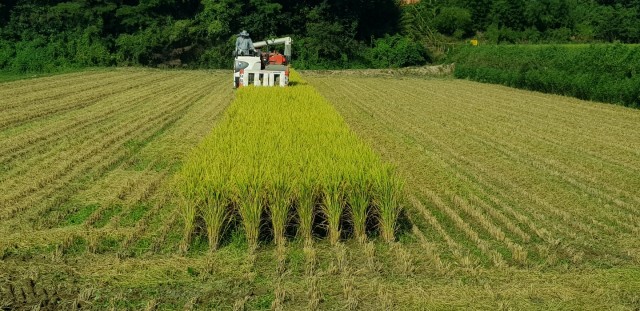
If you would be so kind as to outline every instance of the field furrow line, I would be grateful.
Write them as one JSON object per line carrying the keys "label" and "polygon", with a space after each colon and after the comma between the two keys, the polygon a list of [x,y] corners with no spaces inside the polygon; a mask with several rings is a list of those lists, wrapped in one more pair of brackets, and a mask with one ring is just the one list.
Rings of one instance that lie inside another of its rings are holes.
{"label": "field furrow line", "polygon": [[[118,144],[114,144],[111,148],[102,150],[111,155],[109,158],[95,157],[70,172],[56,184],[35,193],[34,196],[45,198],[55,197],[48,200],[43,199],[41,200],[30,197],[21,202],[22,203],[9,212],[3,217],[10,218],[16,217],[18,212],[27,209],[22,217],[32,218],[34,222],[39,217],[38,215],[46,214],[58,207],[71,198],[77,192],[87,187],[86,185],[82,186],[71,187],[72,181],[82,174],[90,174],[93,179],[98,179],[121,164],[130,154],[128,151],[119,149]],[[30,203],[34,205],[30,208],[26,208]],[[112,206],[103,206],[101,208],[109,208]],[[116,197],[114,204],[118,201]]]}
{"label": "field furrow line", "polygon": [[434,192],[428,189],[421,189],[421,193],[425,195],[437,208],[449,217],[458,228],[461,231],[475,244],[477,248],[481,250],[492,261],[494,266],[499,267],[507,266],[502,255],[493,249],[488,241],[480,237],[478,233],[455,211],[451,208]]}
{"label": "field furrow line", "polygon": [[451,237],[440,223],[436,217],[430,212],[428,208],[423,205],[417,197],[410,195],[409,201],[413,207],[420,211],[422,216],[433,229],[440,234],[440,235],[445,241],[448,247],[460,265],[467,268],[470,268],[476,264],[472,259],[470,253]]}
{"label": "field furrow line", "polygon": [[[0,176],[0,182],[16,175],[21,175],[25,174],[25,170],[33,170],[35,164],[44,167],[52,166],[53,161],[57,160],[56,156],[64,158],[69,157],[61,153],[66,150],[70,150],[78,143],[87,145],[93,141],[101,140],[96,135],[104,136],[109,134],[112,129],[122,124],[128,124],[143,116],[151,114],[161,108],[154,102],[149,100],[158,95],[158,90],[164,87],[161,84],[156,87],[150,88],[144,92],[128,92],[120,93],[117,97],[109,98],[108,102],[127,108],[116,112],[118,113],[104,118],[105,122],[98,123],[99,126],[91,127],[91,131],[82,131],[80,135],[76,133],[70,133],[66,137],[65,144],[56,144],[54,148],[50,149],[45,152],[40,152],[38,156],[31,157],[22,163],[22,170],[14,172],[10,171]],[[188,81],[184,78],[181,80],[173,81],[169,80],[164,82],[171,85],[164,88],[164,92],[172,92],[181,90]],[[139,110],[135,113],[129,113],[137,110]],[[77,119],[83,119],[79,115]]]}
{"label": "field furrow line", "polygon": [[[122,100],[126,100],[126,103],[135,103],[141,101],[145,101],[158,94],[153,89],[149,89],[145,92],[140,92],[136,90],[132,90],[128,92],[119,93],[115,96],[105,98],[95,110],[86,111],[82,110],[75,116],[70,115],[62,119],[56,120],[54,124],[44,124],[35,131],[31,131],[6,139],[6,148],[0,149],[0,164],[7,165],[13,160],[34,152],[41,154],[51,150],[47,150],[47,144],[60,139],[72,137],[77,140],[83,140],[87,139],[109,124],[103,122],[108,119],[115,123],[119,116],[128,115],[130,112],[140,108],[137,104],[129,105],[123,104]],[[79,132],[82,132],[82,137],[75,135]],[[84,131],[87,129],[91,129],[91,131]],[[97,125],[102,127],[94,127]]]}
{"label": "field furrow line", "polygon": [[[574,220],[572,216],[565,212],[554,207],[545,200],[519,187],[512,182],[507,183],[511,188],[520,192],[523,196],[528,198],[538,205],[543,206],[550,212],[563,219],[563,221]],[[574,227],[593,236],[597,236],[599,233],[583,222],[577,222],[573,221],[568,224]],[[438,146],[440,150],[446,150],[455,155],[457,152],[448,146],[435,139],[431,139],[432,143]],[[428,133],[421,133],[419,137],[429,138]],[[420,111],[411,111],[409,115],[419,115]],[[420,131],[421,128],[417,126],[409,126],[406,128],[417,129]],[[593,223],[593,219],[589,219],[587,223]],[[463,125],[455,121],[459,126],[463,126]]]}
{"label": "field furrow line", "polygon": [[[157,231],[152,233],[150,237],[152,238],[152,245],[150,250],[155,254],[160,253],[167,237],[173,228],[177,229],[180,219],[178,210],[174,208],[167,218],[158,229]],[[178,251],[177,247],[175,250]]]}
{"label": "field furrow line", "polygon": [[[8,114],[4,119],[0,119],[0,130],[10,127],[13,127],[47,117],[67,112],[72,110],[85,108],[95,104],[104,96],[114,93],[109,87],[102,87],[98,86],[94,88],[101,92],[86,92],[83,90],[79,93],[74,94],[74,97],[67,97],[63,99],[67,100],[58,105],[47,102],[41,104],[46,108],[38,106],[29,111],[17,111],[14,115]],[[143,84],[143,82],[133,83],[127,83],[129,82],[120,78],[110,83],[119,90],[126,90],[135,88]],[[154,78],[150,82],[163,80],[153,76],[148,76]]]}
{"label": "field furrow line", "polygon": [[0,254],[4,249],[6,247],[11,247],[14,249],[21,249],[23,250],[35,247],[50,246],[63,243],[66,240],[79,236],[84,237],[87,241],[89,236],[105,236],[111,234],[116,234],[125,236],[131,232],[132,228],[123,228],[116,233],[111,230],[99,228],[82,229],[78,227],[65,227],[61,228],[57,228],[30,232],[30,234],[26,235],[22,232],[13,233],[2,237],[0,240]]}
{"label": "field furrow line", "polygon": [[[502,188],[495,186],[496,180],[488,180],[485,178],[491,176],[474,174],[472,176],[475,180],[476,190],[483,194],[496,206],[509,213],[521,223],[526,225],[534,233],[546,243],[548,248],[555,248],[560,247],[564,253],[570,256],[581,253],[575,247],[566,243],[562,243],[556,236],[565,236],[569,232],[573,232],[564,227],[560,227],[556,224],[549,223],[547,219],[532,209],[528,216],[524,214],[524,211],[518,211],[514,208],[517,203],[511,204],[504,202],[512,196],[512,192],[503,190]],[[483,188],[490,190],[491,194],[481,189]],[[547,254],[547,256],[553,256],[553,254]],[[552,257],[546,257],[549,259]]]}
{"label": "field furrow line", "polygon": [[167,203],[169,199],[167,194],[160,194],[157,201],[150,210],[145,213],[143,217],[140,218],[134,227],[132,232],[128,235],[126,237],[122,244],[123,251],[128,252],[132,252],[136,251],[131,249],[134,245],[144,233],[147,230],[152,219],[158,215],[161,208]]}
{"label": "field furrow line", "polygon": [[[480,128],[453,121],[461,128],[465,128],[465,133],[474,133],[478,136],[468,135],[469,138],[484,145],[488,145],[492,150],[496,150],[508,156],[514,162],[546,172],[551,175],[561,179],[587,193],[610,201],[618,205],[631,213],[636,213],[627,209],[631,207],[626,203],[609,194],[599,190],[593,186],[587,185],[569,176],[576,175],[571,173],[569,169],[565,167],[560,167],[564,171],[558,171],[557,167],[553,167],[543,158],[536,156],[535,154],[522,149],[522,148],[506,142],[501,142],[492,135],[484,131]],[[592,219],[588,220],[594,223],[599,224],[598,220]],[[605,225],[604,229],[610,231],[613,229]],[[509,149],[517,150],[520,153],[514,153]],[[610,217],[610,215],[606,215],[603,217]],[[527,157],[528,161],[524,160]]]}
{"label": "field furrow line", "polygon": [[[556,125],[577,120],[593,120],[599,122],[594,124],[602,125],[605,128],[614,130],[618,133],[624,135],[629,135],[627,129],[640,122],[640,116],[630,108],[611,105],[604,105],[575,98],[520,90],[512,88],[494,85],[486,86],[482,85],[479,87],[462,87],[465,89],[473,89],[473,98],[490,98],[493,102],[494,98],[499,100],[498,104],[502,107],[507,107],[517,108],[519,112],[523,115],[538,113],[540,121],[544,121],[545,117],[549,117],[556,121],[558,121]],[[518,98],[518,102],[523,104],[516,107],[512,107],[514,98]],[[457,84],[464,81],[454,81],[457,83],[448,86],[454,88],[459,88]],[[624,113],[626,118],[620,119],[620,113]],[[521,96],[514,96],[514,92]],[[564,116],[572,116],[571,119]]]}
{"label": "field furrow line", "polygon": [[[515,161],[545,171],[552,175],[557,177],[589,194],[602,198],[611,202],[623,209],[626,213],[616,212],[618,217],[614,217],[607,213],[601,216],[608,220],[620,224],[626,228],[630,228],[637,227],[637,223],[631,224],[624,222],[624,218],[633,221],[633,217],[629,217],[629,213],[637,216],[637,211],[634,210],[633,205],[620,200],[619,197],[621,193],[633,199],[636,203],[640,203],[639,199],[623,190],[616,190],[606,186],[602,182],[591,186],[581,180],[590,180],[590,177],[574,172],[564,165],[553,163],[553,160],[549,160],[530,153],[518,146],[497,140],[494,136],[478,128],[473,128],[474,131],[484,134],[484,139],[475,138],[472,134],[470,137],[475,140],[488,145],[495,150],[499,150],[508,155]],[[610,232],[615,230],[609,226],[594,219],[590,219],[591,222],[604,229]],[[513,153],[503,146],[507,146],[519,151],[519,156]],[[535,158],[531,163],[521,160],[525,157]],[[571,175],[578,177],[579,179],[572,178]],[[615,196],[609,193],[615,193],[619,195]],[[606,212],[611,212],[608,208]],[[603,188],[605,191],[598,190]],[[556,170],[558,168],[563,171]]]}
{"label": "field furrow line", "polygon": [[[636,157],[640,156],[640,144],[634,131],[629,131],[633,126],[621,126],[618,132],[614,133],[611,126],[600,125],[600,120],[596,118],[592,121],[582,120],[582,123],[570,124],[575,119],[559,116],[554,120],[554,115],[546,115],[536,119],[524,106],[520,114],[522,122],[526,122],[527,127],[514,127],[515,122],[502,124],[523,133],[525,132],[531,136],[539,138],[540,142],[551,144],[559,149],[576,152],[581,152],[584,156],[588,156],[597,161],[605,161],[631,171],[640,172],[637,165],[632,165],[618,160],[619,154],[616,150],[622,150]],[[510,119],[515,118],[514,111],[522,106],[514,103],[512,97],[499,98],[495,101],[492,96],[491,109],[484,109],[482,114],[475,115],[480,117],[501,112],[499,118]],[[580,136],[583,140],[576,144],[573,140],[561,140],[557,138]],[[471,98],[476,98],[474,93],[459,99],[458,103],[468,103]],[[597,152],[586,148],[597,143],[606,149],[600,148]],[[589,130],[583,127],[590,124],[598,124],[601,128]],[[605,154],[601,152],[609,148],[615,156]],[[502,99],[504,107],[498,105]],[[582,141],[588,141],[590,145],[585,145]],[[601,138],[597,135],[606,135]],[[497,128],[505,130],[505,128]],[[578,131],[575,129],[583,129]]]}
{"label": "field furrow line", "polygon": [[[65,103],[72,99],[83,94],[90,93],[99,88],[104,87],[104,91],[111,89],[108,87],[124,82],[120,75],[112,74],[103,76],[103,80],[86,80],[83,84],[68,85],[61,81],[61,87],[58,89],[48,89],[41,92],[42,94],[31,92],[24,93],[25,96],[15,96],[5,100],[2,107],[2,111],[9,115],[12,114],[19,114],[24,111],[29,112],[38,111],[39,108]],[[137,73],[131,78],[136,78],[145,76],[149,77],[151,75],[146,75],[142,73]]]}
{"label": "field furrow line", "polygon": [[[481,199],[476,195],[472,193],[468,193],[469,198],[475,205],[480,207],[483,211],[502,224],[506,229],[508,231],[520,238],[523,242],[527,243],[531,240],[531,236],[527,233],[522,230],[519,226],[506,216],[505,216],[503,212],[491,206]],[[515,219],[520,223],[523,223],[516,217]],[[479,186],[477,187],[478,191],[482,191]],[[485,192],[481,192],[485,195],[488,194]]]}
{"label": "field furrow line", "polygon": [[[515,104],[512,97],[507,97],[503,100],[506,107],[502,108],[494,103],[501,101],[495,99],[495,96],[490,97],[490,108],[486,108],[477,103],[478,98],[476,93],[471,91],[461,93],[456,89],[450,89],[450,86],[443,85],[444,89],[456,93],[456,97],[448,97],[444,91],[431,92],[428,96],[435,96],[446,102],[454,100],[457,104],[447,108],[456,109],[475,110],[482,109],[482,113],[473,114],[473,119],[481,118],[495,122],[497,120],[510,120],[521,115],[520,121],[526,123],[527,127],[516,126],[519,122],[501,122],[501,127],[496,127],[493,123],[491,128],[503,129],[502,126],[511,128],[516,133],[526,133],[534,137],[540,137],[540,142],[547,143],[552,143],[561,150],[571,151],[575,150],[591,157],[599,163],[603,161],[616,165],[626,170],[640,173],[638,166],[619,161],[616,157],[608,156],[602,153],[586,149],[584,144],[575,144],[570,140],[564,142],[556,138],[579,135],[593,144],[594,140],[594,133],[603,131],[576,131],[580,126],[571,127],[565,123],[573,119],[562,118],[555,122],[549,122],[547,118],[532,120],[531,113],[527,111],[525,106],[520,114],[513,114],[520,105]],[[638,156],[640,148],[633,148],[628,146],[628,142],[638,141],[636,136],[630,136],[626,139],[622,139],[619,135],[610,135],[600,141],[607,146],[614,143],[620,148]],[[423,94],[426,90],[410,85],[402,87],[412,90],[407,94],[416,94],[418,98],[428,98],[417,94]],[[634,134],[625,127],[625,134],[629,133]],[[593,123],[598,124],[596,119]],[[570,147],[565,146],[568,142]],[[606,130],[604,133],[609,134]]]}
{"label": "field furrow line", "polygon": [[445,265],[440,257],[437,244],[429,241],[423,233],[417,226],[413,225],[412,228],[412,232],[418,239],[420,244],[425,252],[424,254],[428,259],[434,266],[435,270],[440,272],[444,270],[446,266]]}
{"label": "field furrow line", "polygon": [[[563,150],[563,152],[572,152],[578,155],[577,151],[581,152],[583,156],[587,155],[591,157],[599,163],[604,162],[609,162],[614,165],[619,166],[622,170],[640,172],[637,166],[630,166],[626,163],[607,157],[602,157],[602,154],[597,154],[587,150],[582,147],[570,146],[566,146],[555,137],[567,137],[567,134],[582,134],[574,128],[564,126],[563,119],[555,123],[548,122],[545,119],[532,121],[524,110],[522,122],[526,123],[527,127],[518,126],[519,123],[509,123],[503,122],[496,126],[495,119],[508,119],[513,118],[513,108],[518,106],[513,104],[513,100],[510,97],[509,106],[503,110],[500,115],[495,112],[501,109],[492,105],[491,108],[483,108],[482,113],[477,113],[471,114],[468,108],[475,108],[477,105],[475,100],[476,94],[467,95],[463,92],[463,97],[450,98],[445,95],[438,92],[430,93],[427,95],[421,95],[425,90],[417,88],[408,93],[413,94],[416,100],[427,98],[436,97],[443,101],[453,101],[457,104],[447,107],[447,112],[458,111],[468,116],[468,120],[484,120],[487,125],[485,129],[495,129],[508,136],[512,136],[513,133],[522,133],[523,143],[526,146],[531,145],[531,138],[539,138],[538,142],[545,144],[550,144],[555,147],[554,150]],[[565,132],[553,133],[546,135],[541,134],[559,127],[566,127]],[[583,169],[581,163],[572,163],[582,168],[583,172],[592,173],[594,169],[584,168]],[[609,143],[612,141],[626,141],[617,137],[610,137],[605,141]],[[589,139],[592,139],[593,133],[589,133]],[[494,103],[493,97],[489,97],[492,104]],[[636,154],[640,149],[633,149]],[[535,130],[528,128],[533,126]],[[638,137],[633,137],[635,141]],[[623,148],[627,148],[625,144]]]}
{"label": "field furrow line", "polygon": [[[0,97],[5,98],[16,98],[20,96],[32,96],[28,93],[39,93],[43,91],[52,91],[58,88],[66,88],[70,84],[74,84],[91,83],[96,77],[100,77],[106,74],[110,74],[116,71],[85,71],[81,72],[73,73],[48,77],[42,77],[37,79],[37,83],[34,83],[34,80],[22,80],[14,81],[0,85]],[[2,108],[0,104],[0,112]]]}
{"label": "field furrow line", "polygon": [[[489,136],[485,136],[486,140],[475,138],[481,143],[491,146],[494,150],[498,150],[507,155],[515,162],[543,171],[562,180],[583,192],[610,202],[631,215],[638,216],[640,211],[635,210],[634,206],[621,200],[617,197],[603,191],[599,190],[600,187],[613,192],[615,190],[599,185],[591,186],[569,176],[574,175],[567,167],[559,165],[552,165],[543,158],[537,157],[533,154],[521,149],[516,146],[510,146],[513,151],[518,149],[519,155],[502,146],[509,146],[506,142],[501,145],[497,141],[491,142]],[[609,232],[615,232],[615,230],[609,226],[601,223],[594,219],[590,219],[593,223],[597,224]],[[622,222],[623,220],[615,218],[608,214],[600,215],[614,222]],[[640,199],[634,196],[629,196],[639,203],[640,205]],[[523,155],[529,156],[529,161],[523,161]],[[638,226],[640,223],[628,224],[632,226]]]}
{"label": "field furrow line", "polygon": [[[75,154],[74,150],[78,142],[82,146],[81,150],[86,150],[88,146],[94,145],[95,143],[108,136],[122,124],[128,125],[140,116],[144,116],[154,113],[162,107],[153,102],[147,100],[157,96],[158,90],[163,87],[160,85],[155,88],[151,89],[147,92],[142,93],[138,96],[131,96],[127,93],[122,93],[122,96],[113,100],[122,100],[121,105],[125,106],[129,104],[139,110],[136,114],[125,114],[124,111],[110,119],[105,123],[101,123],[99,127],[95,127],[88,131],[82,133],[78,136],[72,136],[72,140],[67,144],[59,144],[58,148],[51,149],[46,152],[31,158],[20,164],[23,165],[15,170],[11,170],[0,177],[0,184],[15,176],[24,176],[27,172],[32,171],[39,166],[45,168],[53,167],[56,162],[61,158],[67,159]],[[164,89],[167,91],[180,90],[178,89],[188,81],[173,81],[175,85]],[[137,104],[138,99],[143,104]],[[66,155],[65,152],[69,153],[74,152],[70,155]]]}
{"label": "field furrow line", "polygon": [[[134,206],[146,202],[151,196],[155,194],[160,186],[161,182],[165,180],[166,174],[157,173],[154,178],[150,179],[136,180],[134,185],[126,198],[119,198],[122,203],[122,209],[118,214],[111,218],[109,222],[105,226],[105,227],[117,229],[121,226],[122,218],[131,213]],[[147,174],[152,171],[149,168],[146,171]]]}
{"label": "field furrow line", "polygon": [[[560,242],[549,238],[549,236],[546,232],[546,230],[540,230],[530,220],[528,223],[532,228],[536,234],[540,235],[546,241],[550,244],[556,246]],[[452,157],[444,157],[429,151],[432,157],[444,161],[445,165],[452,168],[455,168],[454,171],[463,172],[466,170],[462,168],[456,168],[452,161]],[[358,94],[368,94],[375,98],[385,98],[383,94],[375,94],[380,93],[377,88],[368,88],[360,91]],[[389,124],[393,124],[393,126],[398,127],[397,125],[407,123],[403,118],[397,118],[391,120]],[[578,254],[579,252],[573,248],[567,245],[562,245],[566,250],[568,254]],[[377,111],[376,115],[383,120],[390,117],[389,115],[382,112]],[[423,137],[427,138],[430,136],[427,134],[420,133],[418,136],[405,134],[409,137]],[[351,89],[357,89],[358,85],[349,85],[348,88],[346,84],[343,87]],[[367,101],[363,96],[362,102],[375,102],[375,100]],[[372,111],[373,107],[367,106],[367,111]],[[426,152],[427,148],[421,147],[422,152]],[[455,151],[453,154],[453,159],[457,158]],[[398,107],[394,107],[394,111],[399,111]],[[415,126],[409,126],[407,128],[415,129]],[[494,187],[492,187],[494,191],[499,190]],[[561,232],[567,232],[567,230],[561,230]],[[352,100],[352,102],[361,102]],[[541,217],[537,217],[539,221]],[[407,115],[413,115],[412,113]]]}
{"label": "field furrow line", "polygon": [[[374,94],[372,97],[383,96],[383,94],[376,94],[376,90],[372,89],[365,89],[361,91],[360,90],[360,94]],[[440,158],[443,164],[448,167],[455,168],[455,166],[451,166],[451,164],[444,160],[444,157],[441,158],[431,151],[430,153],[433,157]],[[389,124],[396,124],[394,125],[403,124],[403,120],[401,118],[391,120],[390,118]],[[458,174],[464,171],[464,169],[461,168],[453,170]],[[377,111],[377,115],[380,117],[384,116],[384,112]],[[350,85],[349,89],[353,89],[357,88],[357,86]],[[366,110],[371,111],[373,107],[367,106]],[[420,135],[420,137],[428,137],[428,133],[423,135]],[[425,148],[421,148],[423,152],[427,150]],[[415,115],[415,112],[411,112],[411,115]],[[412,126],[407,126],[407,128],[412,128]],[[399,111],[398,109],[395,111]],[[385,117],[389,118],[388,116]]]}
{"label": "field furrow line", "polygon": [[[76,158],[71,160],[63,167],[63,170],[56,173],[60,177],[51,178],[51,175],[44,179],[44,182],[49,183],[55,181],[58,186],[50,191],[63,187],[65,183],[70,181],[68,177],[75,174],[68,174],[65,172],[72,169],[75,163],[81,163],[87,161],[92,157],[99,160],[102,157],[96,152],[100,151],[104,154],[108,154],[122,148],[117,142],[123,143],[126,139],[131,137],[131,134],[140,133],[132,137],[143,134],[151,129],[155,128],[155,123],[165,124],[169,123],[173,117],[175,122],[175,117],[171,112],[176,113],[176,107],[173,107],[169,98],[167,108],[152,116],[142,120],[137,123],[131,123],[127,129],[116,134],[109,135],[107,141],[99,144],[87,152]],[[5,200],[5,202],[10,202],[26,196],[30,191],[20,191],[18,194]],[[186,93],[181,95],[188,100],[200,96],[197,92]],[[183,113],[186,108],[182,106],[178,112]],[[124,149],[121,153],[126,156],[128,152]],[[66,176],[64,183],[60,178]],[[141,124],[149,124],[146,126],[138,126]],[[29,188],[35,191],[39,188]],[[11,215],[14,213],[8,213]]]}
{"label": "field furrow line", "polygon": [[[543,241],[550,247],[556,247],[558,244],[558,240],[553,238],[551,232],[543,225],[538,224],[537,221],[543,224],[546,222],[535,213],[527,215],[523,212],[519,212],[510,205],[502,201],[498,196],[504,197],[509,194],[497,187],[493,186],[492,182],[485,179],[478,174],[466,173],[466,169],[453,162],[446,162],[442,157],[443,164],[453,170],[456,177],[466,182],[468,186],[479,194],[487,198],[493,205],[492,207],[472,193],[467,194],[476,202],[485,207],[494,213],[502,216],[497,216],[497,218],[501,218],[505,216],[499,211],[501,210],[509,214],[519,224],[526,226],[532,233]],[[514,232],[522,231],[518,225],[512,224],[510,225],[505,225],[507,228],[512,227]],[[577,252],[572,246],[561,246],[568,249],[567,254]],[[525,237],[525,242],[530,241],[530,234],[522,232]],[[505,223],[512,223],[508,218]],[[534,215],[539,217],[531,216]]]}
{"label": "field furrow line", "polygon": [[[173,124],[177,121],[177,119],[181,118],[183,116],[180,114],[179,113],[178,117],[173,118],[172,121],[169,122],[168,125],[166,124],[159,130],[155,132],[150,136],[145,139],[149,140],[152,139],[161,133],[165,133],[164,132],[168,127],[166,126],[169,126]],[[184,111],[188,110],[186,109],[188,108],[184,108]],[[143,196],[145,195],[143,192]],[[112,166],[111,163],[110,166]]]}
{"label": "field furrow line", "polygon": [[[1,111],[7,112],[34,111],[40,106],[46,106],[55,103],[63,103],[74,97],[84,93],[90,93],[96,89],[105,88],[107,89],[115,84],[125,82],[122,75],[115,72],[110,72],[102,75],[96,79],[85,79],[82,83],[70,85],[63,81],[60,81],[60,86],[53,88],[45,89],[40,92],[26,92],[21,96],[14,96],[4,101]],[[138,72],[127,75],[135,79],[141,77],[153,77],[147,73]]]}
{"label": "field furrow line", "polygon": [[[512,197],[514,192],[520,194],[524,200],[537,204],[534,206],[524,205],[525,209],[532,211],[530,214],[540,223],[546,223],[557,232],[561,236],[571,236],[576,243],[577,232],[587,233],[589,237],[595,237],[600,235],[583,222],[575,223],[575,220],[565,213],[556,210],[545,201],[544,201],[513,184],[508,180],[500,176],[493,174],[483,167],[463,157],[459,158],[465,162],[486,177],[493,179],[484,183],[490,189],[495,193],[497,193],[504,197]],[[560,216],[556,223],[552,224],[543,216],[538,213],[533,211],[537,211],[536,207],[545,207],[553,215]],[[572,256],[581,257],[578,255],[582,252],[568,245],[561,246]],[[549,239],[544,239],[554,245],[558,245],[559,241],[551,235]],[[501,188],[506,188],[511,189],[507,194]],[[590,247],[584,243],[581,243],[583,247]],[[494,196],[490,199],[496,203]],[[507,185],[500,187],[493,185]],[[475,177],[480,179],[479,175]]]}
{"label": "field furrow line", "polygon": [[[517,258],[522,258],[525,252],[521,246],[516,244],[517,243],[508,243],[507,247],[509,247],[514,251],[514,255],[518,254]],[[358,90],[360,95],[361,94],[376,94],[371,90],[365,89],[367,90]],[[350,85],[349,87],[345,86],[345,88],[355,90],[357,89],[357,86]],[[394,123],[397,122],[401,122],[401,120],[394,120],[389,122],[391,122],[391,124],[402,124],[400,123]],[[505,241],[501,238],[501,242]],[[495,233],[495,227],[493,227]],[[510,240],[507,242],[511,242]],[[366,100],[363,101],[366,102]],[[382,115],[382,113],[379,114]]]}
{"label": "field furrow line", "polygon": [[453,198],[452,200],[454,205],[468,214],[487,231],[493,238],[502,243],[505,244],[511,253],[512,259],[521,264],[525,264],[527,260],[527,251],[519,244],[510,239],[507,235],[481,212],[476,207],[466,200],[458,195],[454,194],[450,194]]}

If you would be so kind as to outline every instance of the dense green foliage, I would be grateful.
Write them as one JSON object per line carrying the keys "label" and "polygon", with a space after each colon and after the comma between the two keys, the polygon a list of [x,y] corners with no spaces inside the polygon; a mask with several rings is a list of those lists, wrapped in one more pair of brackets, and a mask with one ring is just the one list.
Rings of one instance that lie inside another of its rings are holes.
{"label": "dense green foliage", "polygon": [[580,98],[621,104],[633,107],[640,107],[640,46],[616,44],[614,45],[541,45],[527,46],[499,45],[462,48],[455,56],[456,66],[455,75],[460,78],[468,78],[479,81],[504,84],[515,87],[573,96]]}
{"label": "dense green foliage", "polygon": [[640,43],[640,0],[634,0],[508,0],[422,0],[417,4],[402,7],[401,29],[403,35],[423,44],[429,51],[429,59],[438,62],[442,61],[465,40],[476,39],[482,44],[523,43],[531,44],[548,43]]}
{"label": "dense green foliage", "polygon": [[640,0],[511,0],[424,0],[417,4],[401,6],[397,0],[313,0],[301,2],[292,0],[9,0],[0,3],[0,68],[18,72],[46,72],[71,67],[122,65],[217,68],[229,68],[235,34],[244,28],[250,32],[254,40],[290,35],[294,38],[294,61],[298,68],[320,68],[397,67],[423,64],[446,51],[446,43],[473,37],[490,42],[640,42]]}
{"label": "dense green foliage", "polygon": [[[76,67],[118,65],[133,65],[183,67],[229,68],[235,35],[242,29],[248,30],[255,41],[288,35],[295,39],[294,57],[301,64],[297,67],[319,68],[332,67],[349,67],[404,66],[424,63],[425,51],[421,45],[413,44],[413,49],[419,48],[414,56],[404,58],[405,62],[377,61],[384,58],[374,52],[368,52],[372,38],[384,38],[399,31],[400,8],[393,0],[355,1],[308,1],[301,3],[296,1],[242,0],[139,0],[14,0],[0,4],[0,68],[21,72],[53,71],[61,67]],[[383,44],[399,44],[405,49],[404,41],[393,39],[376,39]]]}

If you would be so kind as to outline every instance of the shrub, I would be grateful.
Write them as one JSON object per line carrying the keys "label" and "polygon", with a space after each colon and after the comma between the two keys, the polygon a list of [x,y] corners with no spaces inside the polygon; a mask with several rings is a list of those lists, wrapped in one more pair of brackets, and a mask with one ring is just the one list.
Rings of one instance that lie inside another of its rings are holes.
{"label": "shrub", "polygon": [[409,38],[398,35],[394,35],[375,40],[374,47],[367,51],[366,57],[371,66],[375,68],[395,68],[425,64],[427,60],[427,50],[419,43],[414,41]]}
{"label": "shrub", "polygon": [[455,76],[483,82],[498,83],[510,86],[577,97],[583,99],[622,104],[626,106],[636,107],[640,106],[639,92],[640,88],[640,46],[619,44],[609,45],[503,45],[472,47],[466,47],[460,50],[452,58],[456,63]]}
{"label": "shrub", "polygon": [[15,49],[13,44],[7,41],[0,41],[0,69],[4,69],[10,65],[11,61],[14,57],[15,53]]}

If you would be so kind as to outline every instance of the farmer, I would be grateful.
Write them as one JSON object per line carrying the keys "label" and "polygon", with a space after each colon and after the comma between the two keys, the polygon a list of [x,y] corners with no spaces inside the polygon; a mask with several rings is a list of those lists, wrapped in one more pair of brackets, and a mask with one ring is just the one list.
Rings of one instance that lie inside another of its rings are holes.
{"label": "farmer", "polygon": [[252,55],[255,51],[252,40],[249,36],[249,33],[245,30],[243,30],[239,35],[236,41],[236,51],[237,55],[243,56],[248,55]]}

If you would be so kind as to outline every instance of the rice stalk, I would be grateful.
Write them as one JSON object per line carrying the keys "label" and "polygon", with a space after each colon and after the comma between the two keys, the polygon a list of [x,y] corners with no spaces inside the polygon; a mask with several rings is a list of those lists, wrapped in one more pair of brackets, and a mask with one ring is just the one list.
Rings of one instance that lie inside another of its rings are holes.
{"label": "rice stalk", "polygon": [[306,180],[298,187],[297,202],[297,207],[296,209],[299,219],[298,235],[302,237],[307,245],[311,243],[313,238],[312,234],[315,215],[315,210],[316,198],[319,191],[316,185],[314,185],[312,180]]}
{"label": "rice stalk", "polygon": [[341,181],[338,179],[334,179],[325,186],[323,194],[323,211],[326,215],[330,244],[335,245],[340,240],[341,229],[340,223],[343,210],[343,189]]}
{"label": "rice stalk", "polygon": [[[391,170],[380,170],[384,165],[380,158],[350,130],[340,115],[314,88],[300,82],[293,88],[259,88],[247,87],[237,91],[235,100],[213,130],[185,161],[179,173],[181,203],[181,214],[184,219],[184,244],[188,245],[195,217],[200,216],[204,219],[211,249],[217,247],[220,235],[231,214],[239,215],[250,247],[257,247],[264,211],[268,212],[273,230],[274,243],[279,245],[285,243],[285,232],[290,220],[290,210],[295,206],[299,224],[298,234],[308,244],[312,243],[314,222],[318,208],[325,215],[329,239],[333,245],[340,240],[343,214],[353,221],[355,234],[360,241],[366,241],[366,220],[373,208],[388,211],[379,220],[391,227],[391,238],[398,212],[397,195],[394,182],[385,179],[395,178]],[[294,74],[292,80],[301,78]],[[390,193],[378,193],[381,189]]]}
{"label": "rice stalk", "polygon": [[194,230],[195,220],[198,207],[201,203],[202,197],[197,192],[197,186],[194,180],[186,180],[182,183],[183,189],[182,194],[179,198],[179,212],[182,218],[184,226],[183,231],[183,237],[180,245],[180,249],[182,252],[186,252],[191,242],[191,237]]}
{"label": "rice stalk", "polygon": [[288,221],[289,209],[292,201],[291,190],[291,184],[287,182],[283,176],[278,176],[274,177],[272,175],[269,181],[271,185],[268,189],[269,202],[268,207],[269,208],[271,221],[274,233],[274,238],[276,245],[284,245],[285,239],[284,233]]}
{"label": "rice stalk", "polygon": [[401,196],[403,185],[399,179],[393,175],[391,168],[384,164],[379,170],[375,179],[376,185],[376,197],[375,201],[379,216],[379,224],[382,236],[385,241],[389,243],[395,241],[395,233],[397,221],[402,209],[401,204]]}
{"label": "rice stalk", "polygon": [[362,243],[366,243],[366,229],[367,211],[369,207],[371,199],[370,198],[370,186],[368,181],[363,174],[359,174],[354,179],[352,184],[350,187],[350,191],[348,197],[348,201],[350,208],[351,220],[353,224],[354,234],[357,240]]}
{"label": "rice stalk", "polygon": [[263,200],[262,188],[260,183],[253,181],[254,182],[239,183],[237,186],[239,190],[238,211],[242,219],[242,223],[249,246],[250,250],[257,248],[260,229],[260,224],[264,205]]}
{"label": "rice stalk", "polygon": [[229,202],[229,196],[226,192],[226,189],[223,188],[224,184],[220,183],[216,184],[210,183],[203,194],[205,198],[205,204],[201,205],[202,207],[200,213],[205,222],[209,246],[211,251],[217,249],[222,232],[227,218]]}

